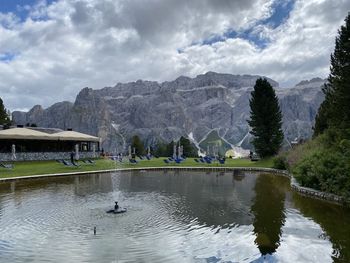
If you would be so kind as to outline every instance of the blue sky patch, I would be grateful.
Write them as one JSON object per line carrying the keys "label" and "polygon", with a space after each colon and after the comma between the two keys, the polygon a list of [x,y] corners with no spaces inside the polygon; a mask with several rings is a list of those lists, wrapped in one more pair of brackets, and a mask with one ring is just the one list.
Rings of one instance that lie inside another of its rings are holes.
{"label": "blue sky patch", "polygon": [[268,25],[274,29],[275,28],[276,28],[285,22],[289,17],[290,13],[294,7],[295,1],[296,0],[287,0],[289,1],[283,0],[278,0],[274,2],[272,6],[273,12],[271,16],[264,20],[263,20],[261,24]]}
{"label": "blue sky patch", "polygon": [[[276,0],[272,6],[272,12],[269,17],[262,20],[256,22],[254,26],[243,31],[236,31],[232,29],[229,30],[222,35],[214,35],[204,40],[199,44],[204,45],[211,45],[215,43],[224,41],[229,38],[240,38],[248,41],[252,43],[259,48],[263,49],[267,47],[269,43],[269,39],[264,37],[259,34],[259,32],[255,32],[256,27],[261,25],[270,27],[270,28],[274,29],[285,23],[294,7],[295,0]],[[198,44],[197,42],[193,45]]]}
{"label": "blue sky patch", "polygon": [[[9,12],[13,13],[23,21],[27,19],[29,11],[27,10],[26,6],[28,6],[32,7],[38,3],[39,2],[41,1],[37,0],[0,0],[1,1],[0,10],[1,13],[9,13]],[[46,4],[50,4],[56,1],[57,0],[46,0]]]}
{"label": "blue sky patch", "polygon": [[0,53],[0,61],[5,62],[7,63],[12,61],[16,56],[16,54],[7,52],[5,53]]}
{"label": "blue sky patch", "polygon": [[226,32],[225,35],[226,38],[240,38],[246,40],[253,43],[253,44],[259,48],[264,49],[269,43],[269,39],[264,38],[259,35],[258,33],[254,32],[254,28],[251,28],[241,32],[237,32],[233,30]]}

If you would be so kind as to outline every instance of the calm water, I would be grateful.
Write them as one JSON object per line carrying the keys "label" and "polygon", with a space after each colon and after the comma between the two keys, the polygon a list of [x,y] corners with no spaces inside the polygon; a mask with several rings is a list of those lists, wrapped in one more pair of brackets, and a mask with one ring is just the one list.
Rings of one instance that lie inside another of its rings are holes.
{"label": "calm water", "polygon": [[[350,262],[350,241],[349,210],[336,205],[300,196],[290,190],[288,179],[266,174],[237,172],[233,173],[175,172],[130,172],[45,179],[0,184],[0,262],[257,262]],[[113,207],[113,200],[119,200],[121,205],[128,208],[128,213],[116,215],[106,214],[105,211]],[[97,229],[97,234],[92,233],[95,225]]]}

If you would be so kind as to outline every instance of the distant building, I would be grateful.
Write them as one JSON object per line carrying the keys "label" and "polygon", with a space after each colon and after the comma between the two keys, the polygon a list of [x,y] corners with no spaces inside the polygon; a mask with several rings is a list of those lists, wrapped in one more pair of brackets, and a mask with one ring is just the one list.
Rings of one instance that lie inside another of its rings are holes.
{"label": "distant building", "polygon": [[18,127],[2,130],[0,130],[0,161],[6,161],[15,160],[19,161],[34,160],[51,160],[69,158],[69,153],[78,150],[80,158],[91,158],[96,157],[99,150],[99,144],[100,138],[71,130],[65,131],[57,129],[39,128],[26,128]]}
{"label": "distant building", "polygon": [[295,138],[294,140],[290,142],[292,148],[298,145],[303,143],[304,141],[304,140],[299,138]]}

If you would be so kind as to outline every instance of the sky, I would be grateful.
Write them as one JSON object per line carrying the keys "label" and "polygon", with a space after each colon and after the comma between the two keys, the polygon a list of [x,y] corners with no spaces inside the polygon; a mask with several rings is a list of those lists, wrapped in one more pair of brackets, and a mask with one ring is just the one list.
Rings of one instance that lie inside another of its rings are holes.
{"label": "sky", "polygon": [[256,74],[269,77],[279,82],[281,87],[291,87],[302,80],[318,77],[326,78],[329,72],[329,62],[338,30],[350,10],[350,1],[346,0],[45,0],[0,0],[0,96],[9,110],[27,110],[38,104],[46,107],[63,100],[74,101],[77,94],[84,86],[97,89],[123,82],[135,81],[139,79],[159,81],[173,80],[182,75],[192,77],[210,71],[235,74]]}

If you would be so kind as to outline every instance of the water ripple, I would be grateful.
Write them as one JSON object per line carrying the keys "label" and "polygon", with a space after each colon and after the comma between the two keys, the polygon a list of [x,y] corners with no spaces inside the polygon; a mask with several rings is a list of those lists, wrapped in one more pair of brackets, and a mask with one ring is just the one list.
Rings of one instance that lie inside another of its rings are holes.
{"label": "water ripple", "polygon": [[[216,180],[215,174],[200,174],[186,175],[170,173],[153,174],[148,172],[134,173],[62,178],[55,182],[55,178],[34,183],[27,187],[23,185],[12,191],[9,186],[1,185],[0,196],[0,262],[60,262],[64,259],[71,262],[249,262],[261,260],[261,253],[256,242],[259,226],[254,219],[257,212],[252,210],[255,194],[253,190],[256,175],[250,175],[247,179],[238,181],[239,187],[232,183],[231,174],[226,174]],[[302,257],[298,258],[300,249],[295,240],[308,244],[310,249],[322,254],[324,260],[327,256],[341,257],[341,247],[333,252],[329,236],[310,218],[304,217],[293,207],[279,213],[286,217],[279,236],[281,245],[267,262],[273,262],[277,259],[288,261],[288,247],[294,247],[296,252],[291,255],[303,263]],[[113,207],[114,200],[118,200],[120,205],[129,209],[125,214],[109,214],[105,212]],[[307,242],[308,238],[313,240],[313,244]],[[96,226],[96,235],[92,232]]]}

